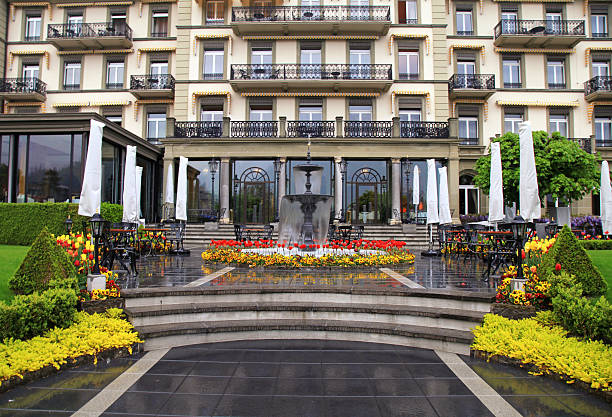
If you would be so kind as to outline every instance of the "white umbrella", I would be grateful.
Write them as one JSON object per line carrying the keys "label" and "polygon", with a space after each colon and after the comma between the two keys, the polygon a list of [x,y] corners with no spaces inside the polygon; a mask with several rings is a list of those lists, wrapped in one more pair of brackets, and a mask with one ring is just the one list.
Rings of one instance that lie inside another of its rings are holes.
{"label": "white umbrella", "polygon": [[419,168],[416,164],[413,169],[413,180],[412,201],[415,212],[415,221],[418,213],[418,206],[420,202],[420,175]]}
{"label": "white umbrella", "polygon": [[502,165],[501,161],[500,144],[499,142],[493,142],[491,145],[491,157],[490,180],[489,207],[489,211],[488,220],[491,222],[497,222],[504,219],[504,209],[503,186]]}
{"label": "white umbrella", "polygon": [[136,212],[138,216],[138,223],[142,223],[141,219],[142,215],[141,208],[141,190],[142,178],[143,168],[137,165],[136,170],[136,200],[137,198],[136,205]]}
{"label": "white umbrella", "polygon": [[541,217],[541,206],[538,187],[532,133],[530,122],[526,121],[519,124],[520,152],[520,184],[519,188],[520,198],[520,214],[527,222]]}
{"label": "white umbrella", "polygon": [[99,212],[101,201],[102,165],[101,154],[103,129],[105,124],[91,119],[90,124],[90,129],[89,140],[81,193],[80,196],[78,214],[84,216],[90,217]]}
{"label": "white umbrella", "polygon": [[438,209],[438,190],[436,177],[435,160],[433,159],[427,159],[427,166],[428,170],[427,175],[427,195],[426,199],[427,203],[427,224],[437,223],[439,222]]}
{"label": "white umbrella", "polygon": [[134,223],[138,222],[139,215],[138,211],[137,200],[136,153],[136,146],[132,146],[128,145],[126,151],[123,185],[123,216],[122,221],[125,222]]}
{"label": "white umbrella", "polygon": [[174,203],[174,185],[173,172],[174,174],[173,164],[171,163],[168,167],[167,179],[166,186],[166,191],[164,201],[165,203],[172,204]]}
{"label": "white umbrella", "polygon": [[612,189],[610,181],[610,175],[608,161],[602,161],[601,172],[600,201],[600,215],[602,223],[602,232],[606,235],[611,234],[608,232],[612,232]]}
{"label": "white umbrella", "polygon": [[449,200],[449,196],[447,174],[447,167],[442,167],[438,169],[440,179],[439,184],[439,224],[445,224],[452,223],[452,219],[450,211]]}
{"label": "white umbrella", "polygon": [[175,218],[179,220],[187,221],[187,170],[188,158],[181,156],[179,164],[178,181],[177,187],[176,206],[176,213]]}

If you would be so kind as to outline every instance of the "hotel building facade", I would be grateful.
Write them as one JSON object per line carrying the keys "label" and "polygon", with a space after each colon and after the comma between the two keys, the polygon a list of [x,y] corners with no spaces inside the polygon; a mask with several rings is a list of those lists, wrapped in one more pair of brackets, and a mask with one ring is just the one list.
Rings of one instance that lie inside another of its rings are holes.
{"label": "hotel building facade", "polygon": [[[334,195],[334,216],[355,223],[398,223],[425,209],[426,159],[431,158],[447,168],[451,210],[454,220],[463,214],[487,213],[487,197],[473,185],[475,160],[487,152],[490,138],[508,131],[518,132],[518,123],[528,119],[535,130],[557,131],[590,152],[598,152],[608,161],[612,156],[611,1],[561,0],[468,1],[450,0],[304,0],[287,2],[203,0],[9,2],[6,18],[6,64],[0,92],[5,114],[0,115],[1,197],[4,201],[63,201],[78,197],[86,134],[69,128],[69,121],[97,113],[111,123],[116,136],[103,142],[103,199],[120,203],[124,144],[138,144],[139,164],[145,168],[141,204],[149,221],[162,216],[162,198],[169,169],[178,170],[178,156],[189,157],[189,216],[194,222],[217,216],[221,222],[270,223],[278,216],[277,203],[284,194],[294,193],[293,166],[304,162],[309,141],[312,162],[324,167],[321,193]],[[598,202],[590,196],[572,205],[573,214],[598,213]],[[415,165],[420,168],[420,201],[416,208],[412,203]],[[28,120],[35,120],[36,132],[29,132]]]}

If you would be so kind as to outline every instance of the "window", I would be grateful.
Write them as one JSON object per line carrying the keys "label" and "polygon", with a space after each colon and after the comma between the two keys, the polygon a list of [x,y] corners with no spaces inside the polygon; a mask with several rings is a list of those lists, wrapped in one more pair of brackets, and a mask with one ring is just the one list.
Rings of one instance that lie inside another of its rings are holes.
{"label": "window", "polygon": [[461,140],[461,144],[468,145],[476,145],[479,143],[478,134],[478,118],[474,116],[459,116],[458,120],[459,130],[459,137]]}
{"label": "window", "polygon": [[565,79],[565,64],[564,60],[560,59],[551,59],[547,61],[547,66],[548,88],[566,88]]}
{"label": "window", "polygon": [[22,78],[27,79],[34,79],[39,78],[39,65],[35,64],[24,64],[22,70]]}
{"label": "window", "polygon": [[349,99],[349,121],[372,121],[372,103],[370,99]]}
{"label": "window", "polygon": [[224,113],[223,106],[223,98],[217,97],[207,97],[202,100],[201,104],[200,121],[213,121],[222,122]]}
{"label": "window", "polygon": [[320,42],[302,42],[300,45],[300,77],[308,79],[321,79],[321,51],[322,47]]}
{"label": "window", "polygon": [[64,78],[63,82],[65,90],[76,90],[80,89],[81,75],[81,62],[66,62],[64,66]]}
{"label": "window", "polygon": [[166,61],[152,61],[150,65],[150,74],[153,75],[167,75],[168,73],[168,62]]}
{"label": "window", "polygon": [[419,53],[418,49],[402,47],[399,47],[398,52],[399,74],[399,79],[405,79],[410,80],[419,78]]}
{"label": "window", "polygon": [[504,88],[522,88],[521,80],[520,59],[516,58],[504,58],[502,63],[503,69],[503,82]]}
{"label": "window", "polygon": [[67,23],[66,34],[69,36],[80,36],[82,32],[83,20],[83,16],[81,12],[70,12],[67,17]]}
{"label": "window", "polygon": [[608,37],[608,27],[607,18],[608,18],[607,14],[601,13],[591,14],[591,27],[592,37]]}
{"label": "window", "polygon": [[592,64],[592,75],[593,77],[600,76],[609,76],[610,74],[610,65],[609,61],[593,61]]}
{"label": "window", "polygon": [[123,88],[124,84],[124,62],[122,61],[120,62],[108,62],[107,67],[106,88],[109,89],[119,88]]}
{"label": "window", "polygon": [[610,146],[612,143],[612,116],[608,115],[607,116],[601,115],[595,117],[595,132],[596,144],[599,145]]}
{"label": "window", "polygon": [[568,114],[550,114],[549,119],[549,133],[555,132],[559,132],[564,138],[568,136]]}
{"label": "window", "polygon": [[273,102],[271,98],[262,98],[260,99],[251,99],[249,102],[249,121],[272,121],[273,117]]}
{"label": "window", "polygon": [[476,77],[473,76],[476,72],[476,65],[475,58],[471,57],[458,57],[457,64],[457,74],[458,74],[455,78],[455,88],[477,88],[480,86],[476,82]]}
{"label": "window", "polygon": [[460,211],[460,215],[476,214],[480,212],[479,201],[479,190],[473,183],[473,177],[470,175],[461,175],[459,182]]}
{"label": "window", "polygon": [[205,21],[206,19],[206,24],[211,25],[224,24],[224,0],[213,0],[211,1],[207,1],[206,6],[206,14]]}
{"label": "window", "polygon": [[6,135],[4,136],[0,136],[0,202],[4,203],[9,202],[8,187],[9,158],[10,136]]}
{"label": "window", "polygon": [[350,14],[350,20],[369,20],[369,0],[349,0]]}
{"label": "window", "polygon": [[223,79],[224,73],[224,52],[223,47],[213,46],[205,46],[204,52],[203,73],[203,78],[208,80],[215,79]]}
{"label": "window", "polygon": [[24,41],[39,41],[41,38],[41,19],[42,21],[41,15],[26,15],[26,23],[25,34]]}
{"label": "window", "polygon": [[421,114],[422,112],[421,107],[421,103],[419,99],[411,98],[400,98],[398,103],[399,111],[399,115],[400,121],[413,122],[417,122],[421,120]]}
{"label": "window", "polygon": [[502,34],[516,34],[518,31],[518,11],[515,9],[510,9],[508,10],[502,10],[501,17],[501,26]]}
{"label": "window", "polygon": [[122,125],[122,116],[120,115],[105,115],[106,119],[107,119],[113,123],[114,123],[120,126]]}
{"label": "window", "polygon": [[469,36],[474,35],[473,26],[473,18],[471,9],[458,9],[456,12],[456,34],[458,35]]}
{"label": "window", "polygon": [[154,10],[152,13],[152,22],[151,37],[164,37],[168,36],[168,12],[167,8],[162,10]]}
{"label": "window", "polygon": [[301,99],[299,103],[299,121],[322,121],[323,117],[323,107],[321,99]]}
{"label": "window", "polygon": [[164,138],[166,135],[166,113],[159,113],[147,113],[147,139],[156,143],[160,138]]}
{"label": "window", "polygon": [[357,42],[349,44],[349,53],[350,75],[351,79],[369,79],[370,77],[371,52],[369,43]]}
{"label": "window", "polygon": [[126,18],[127,16],[126,11],[112,11],[111,14],[112,31],[112,35],[117,36],[126,34],[127,21]]}
{"label": "window", "polygon": [[547,11],[546,16],[546,33],[551,34],[563,34],[563,19],[561,11],[555,11]]}
{"label": "window", "polygon": [[519,130],[519,123],[523,122],[523,113],[506,112],[504,115],[504,134],[509,132],[518,134]]}
{"label": "window", "polygon": [[418,24],[417,5],[416,0],[398,0],[398,22],[401,24]]}

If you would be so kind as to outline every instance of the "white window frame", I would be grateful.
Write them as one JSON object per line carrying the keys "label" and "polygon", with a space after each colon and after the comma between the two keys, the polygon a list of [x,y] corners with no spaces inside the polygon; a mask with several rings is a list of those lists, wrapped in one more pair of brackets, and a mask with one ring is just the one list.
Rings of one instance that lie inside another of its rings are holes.
{"label": "white window frame", "polygon": [[223,114],[224,114],[223,110],[205,110],[201,109],[200,114],[200,121],[223,121]]}
{"label": "white window frame", "polygon": [[[548,85],[555,84],[566,84],[565,69],[565,64],[564,60],[547,60],[547,69]],[[553,78],[551,81],[550,72],[551,67],[553,70]],[[560,68],[560,76],[558,72]],[[559,81],[559,76],[561,79]]]}
{"label": "white window frame", "polygon": [[605,141],[607,142],[612,141],[612,117],[608,116],[600,116],[595,118],[594,124],[595,128],[595,136],[597,140],[601,141]]}
{"label": "white window frame", "polygon": [[[420,70],[419,55],[419,50],[407,50],[403,51],[398,51],[398,63],[400,77],[401,76],[407,77],[404,79],[418,79],[419,74]],[[414,64],[414,59],[416,59],[416,65],[411,65],[411,63]],[[403,67],[407,70],[402,73],[402,67]]]}
{"label": "white window frame", "polygon": [[404,121],[417,122],[421,121],[422,110],[418,109],[399,109],[399,115],[400,121]]}
{"label": "white window frame", "polygon": [[154,33],[162,33],[155,31],[156,27],[157,19],[164,18],[166,19],[166,37],[169,33],[169,14],[168,10],[156,10],[152,12],[152,25],[151,32]]}
{"label": "white window frame", "polygon": [[[502,62],[502,71],[504,87],[507,84],[522,84],[521,77],[521,70],[520,59],[516,58],[505,58]],[[516,75],[519,80],[514,80],[514,75],[513,71],[516,71]],[[506,68],[508,68],[508,79],[506,79]]]}
{"label": "white window frame", "polygon": [[33,40],[37,40],[31,38],[36,38],[41,39],[41,34],[42,16],[38,15],[32,15],[30,16],[26,16],[26,39]]}
{"label": "white window frame", "polygon": [[596,13],[591,15],[591,32],[594,37],[599,34],[603,35],[608,33],[608,24],[607,20],[608,18],[607,14],[600,13]]}
{"label": "white window frame", "polygon": [[555,132],[559,132],[562,136],[567,137],[569,133],[569,118],[567,114],[549,114],[549,133]]}
{"label": "white window frame", "polygon": [[[520,113],[504,113],[504,133],[510,132],[518,134],[519,128],[518,124],[524,121],[524,115]],[[509,124],[511,128],[507,129],[507,124]]]}
{"label": "white window frame", "polygon": [[[224,24],[224,13],[225,15],[224,0],[210,0],[206,2],[206,14],[205,19],[207,24]],[[217,17],[220,13],[222,17]],[[209,14],[209,11],[213,11],[214,12]],[[218,12],[220,7],[221,13]],[[214,14],[214,17],[210,16]]]}
{"label": "white window frame", "polygon": [[456,30],[457,34],[462,33],[469,32],[474,33],[474,29],[473,10],[456,10]]}
{"label": "white window frame", "polygon": [[610,62],[608,61],[593,61],[592,64],[592,75],[593,77],[598,76],[609,76],[610,74]]}
{"label": "white window frame", "polygon": [[[224,50],[220,49],[204,49],[203,72],[204,80],[210,76],[215,76],[219,74],[223,77],[224,71]],[[206,72],[206,68],[208,60],[212,61],[212,67],[215,72]],[[220,69],[220,72],[216,72],[217,69]],[[218,65],[220,68],[217,68]]]}
{"label": "white window frame", "polygon": [[[74,86],[78,86],[78,89],[80,89],[81,81],[81,62],[68,62],[64,64],[64,77],[63,81],[64,89],[67,85]],[[76,78],[78,82],[74,82]]]}
{"label": "white window frame", "polygon": [[168,69],[169,65],[167,61],[163,62],[159,61],[161,62],[151,62],[150,65],[149,72],[150,70],[150,75],[168,75]]}
{"label": "white window frame", "polygon": [[158,139],[166,137],[166,125],[167,115],[164,113],[158,113],[152,112],[147,114],[147,139]]}
{"label": "white window frame", "polygon": [[[106,85],[110,84],[121,85],[121,87],[113,87],[116,88],[122,88],[124,84],[125,64],[123,61],[114,61],[116,62],[109,61],[107,64]],[[121,72],[119,77],[118,72]]]}
{"label": "white window frame", "polygon": [[[459,139],[474,139],[479,140],[478,133],[478,117],[474,116],[459,116],[458,121],[459,127],[458,132],[459,130]],[[463,124],[465,125],[465,129],[468,134],[468,136],[461,136],[461,125]],[[473,129],[475,132],[475,136],[469,136],[470,131]],[[470,141],[471,144],[474,141]]]}
{"label": "white window frame", "polygon": [[37,64],[25,64],[22,68],[22,78],[27,79],[32,79],[39,78],[40,70],[40,66]]}
{"label": "white window frame", "polygon": [[[460,211],[462,215],[475,214],[480,212],[480,198],[479,189],[476,185],[472,184],[463,184],[459,186],[459,193],[464,193],[464,207],[460,207]],[[470,190],[477,190],[476,206],[477,205],[476,209],[477,209],[476,213],[469,213],[469,207],[468,198]]]}
{"label": "white window frame", "polygon": [[349,105],[349,121],[372,121],[373,114],[373,110],[372,105]]}

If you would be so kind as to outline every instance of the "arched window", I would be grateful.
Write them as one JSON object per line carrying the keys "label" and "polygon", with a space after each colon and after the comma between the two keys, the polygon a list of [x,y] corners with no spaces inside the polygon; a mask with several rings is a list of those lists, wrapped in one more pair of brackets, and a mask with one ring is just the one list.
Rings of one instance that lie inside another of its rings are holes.
{"label": "arched window", "polygon": [[477,214],[480,212],[479,189],[473,184],[473,175],[467,174],[462,174],[459,179],[459,188],[460,210],[460,215]]}

